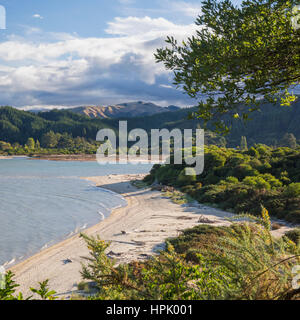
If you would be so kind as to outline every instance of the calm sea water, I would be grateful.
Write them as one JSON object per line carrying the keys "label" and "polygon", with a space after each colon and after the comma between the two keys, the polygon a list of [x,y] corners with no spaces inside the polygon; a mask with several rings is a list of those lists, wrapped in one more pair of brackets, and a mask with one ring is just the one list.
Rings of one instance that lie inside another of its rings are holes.
{"label": "calm sea water", "polygon": [[146,164],[132,165],[100,165],[95,162],[61,162],[41,160],[32,160],[24,158],[0,160],[0,265],[9,266],[75,233],[99,222],[109,215],[112,209],[126,204],[126,200],[119,195],[97,187],[90,182],[79,177],[100,176],[111,174],[146,173],[151,169],[151,165]]}

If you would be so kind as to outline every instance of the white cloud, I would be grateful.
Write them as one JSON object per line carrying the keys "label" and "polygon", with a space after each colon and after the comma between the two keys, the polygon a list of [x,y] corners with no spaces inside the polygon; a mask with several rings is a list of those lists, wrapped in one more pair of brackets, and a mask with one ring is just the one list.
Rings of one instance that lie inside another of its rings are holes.
{"label": "white cloud", "polygon": [[161,84],[160,87],[164,88],[175,89],[173,86],[165,84]]}
{"label": "white cloud", "polygon": [[36,19],[43,19],[43,17],[39,14],[34,14],[32,17]]}
{"label": "white cloud", "polygon": [[163,18],[151,18],[147,16],[142,18],[134,17],[120,18],[118,17],[114,19],[114,21],[108,23],[108,27],[106,30],[107,33],[114,35],[140,36],[148,38],[153,38],[161,36],[165,36],[170,34],[183,35],[187,36],[189,31],[194,30],[194,24],[190,25],[177,25]]}
{"label": "white cloud", "polygon": [[169,1],[167,2],[170,8],[170,10],[174,11],[179,12],[189,17],[195,18],[199,15],[201,14],[201,10],[202,8],[201,3],[193,3],[182,1]]}
{"label": "white cloud", "polygon": [[[31,31],[39,36],[38,41],[30,40],[26,38],[12,37],[0,45],[0,104],[27,105],[43,105],[61,104],[65,105],[117,103],[127,100],[145,100],[160,101],[169,99],[171,104],[185,97],[180,93],[167,86],[167,81],[171,77],[162,64],[156,64],[154,60],[154,53],[157,48],[165,45],[164,40],[167,35],[172,35],[180,41],[195,32],[195,25],[177,25],[163,18],[135,17],[116,18],[108,24],[107,33],[109,37],[99,38],[81,38],[76,35],[60,33],[44,33],[40,30]],[[51,42],[45,41],[51,37]]]}

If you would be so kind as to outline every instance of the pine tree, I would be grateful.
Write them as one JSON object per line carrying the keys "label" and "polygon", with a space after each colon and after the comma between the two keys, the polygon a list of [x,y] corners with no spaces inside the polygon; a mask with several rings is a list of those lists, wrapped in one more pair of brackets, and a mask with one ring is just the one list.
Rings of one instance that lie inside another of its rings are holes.
{"label": "pine tree", "polygon": [[280,142],[280,146],[285,147],[293,148],[293,149],[297,147],[297,141],[295,137],[292,133],[286,133],[283,137]]}
{"label": "pine tree", "polygon": [[33,138],[28,138],[26,145],[27,145],[30,150],[34,150],[35,148],[35,142]]}
{"label": "pine tree", "polygon": [[244,151],[247,150],[248,150],[247,141],[246,137],[244,136],[241,137],[240,149]]}
{"label": "pine tree", "polygon": [[39,140],[37,140],[35,146],[35,147],[38,151],[40,148],[40,144]]}

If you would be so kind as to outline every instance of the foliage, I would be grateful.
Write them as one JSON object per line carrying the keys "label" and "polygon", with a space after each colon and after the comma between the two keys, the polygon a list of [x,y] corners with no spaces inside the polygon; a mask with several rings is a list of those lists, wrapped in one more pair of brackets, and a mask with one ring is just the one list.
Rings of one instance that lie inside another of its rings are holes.
{"label": "foliage", "polygon": [[300,228],[296,228],[296,229],[289,231],[286,233],[285,232],[285,237],[286,237],[291,240],[297,245],[297,244],[300,245]]}
{"label": "foliage", "polygon": [[[221,268],[215,268],[213,274],[210,270],[211,266],[207,261],[200,265],[191,265],[187,261],[177,254],[172,245],[167,242],[166,250],[160,252],[160,254],[149,261],[142,264],[134,263],[130,265],[120,265],[117,267],[112,267],[113,263],[109,263],[101,252],[100,255],[104,260],[100,258],[95,259],[97,248],[97,241],[102,243],[101,239],[89,238],[85,236],[85,240],[89,243],[94,243],[90,247],[93,258],[92,265],[83,268],[89,268],[83,271],[84,279],[86,274],[88,278],[98,283],[99,294],[92,299],[126,299],[173,300],[182,299],[186,300],[193,299],[213,299],[220,294],[220,284],[225,281],[221,277],[222,272]],[[99,274],[110,281],[99,282]],[[106,271],[104,275],[103,270],[103,266]]]}
{"label": "foliage", "polygon": [[[13,276],[12,272],[8,271],[5,276],[5,284],[3,289],[0,289],[0,300],[18,300],[18,296],[14,296],[16,289],[19,285],[15,283],[14,279],[13,281]],[[20,298],[22,297],[20,296],[19,296]]]}
{"label": "foliage", "polygon": [[297,147],[297,141],[295,137],[292,133],[286,133],[283,137],[279,142],[280,146],[284,147],[295,148]]}
{"label": "foliage", "polygon": [[285,192],[284,193],[289,197],[293,197],[291,198],[298,197],[300,196],[300,183],[292,183],[290,184],[289,184],[285,190]]}
{"label": "foliage", "polygon": [[42,300],[54,300],[57,298],[53,296],[57,293],[53,290],[50,291],[49,289],[48,282],[50,280],[46,280],[42,282],[39,282],[39,289],[31,288],[30,289],[33,293],[37,294]]}
{"label": "foliage", "polygon": [[26,145],[30,150],[34,150],[35,148],[35,142],[33,138],[28,138]]}
{"label": "foliage", "polygon": [[[230,128],[220,119],[224,114],[228,114],[234,119],[248,120],[248,114],[257,109],[262,101],[261,97],[273,102],[281,100],[281,105],[289,105],[297,99],[289,90],[299,84],[300,70],[299,60],[300,44],[299,29],[294,29],[292,23],[294,16],[293,9],[297,1],[291,0],[271,0],[243,1],[240,8],[234,6],[230,0],[207,0],[202,2],[202,13],[195,22],[198,27],[196,34],[180,45],[173,37],[168,37],[166,41],[169,46],[158,50],[155,56],[158,62],[163,62],[166,68],[174,71],[174,84],[181,88],[191,97],[198,100],[198,110],[194,113],[194,117],[198,117],[206,121],[213,121],[217,131],[228,132]],[[202,100],[203,94],[207,97],[206,101]]]}
{"label": "foliage", "polygon": [[187,175],[186,172],[186,168],[179,173],[177,180],[177,183],[180,185],[186,185],[194,183],[197,179],[195,170],[191,168],[190,167],[190,171],[191,169],[193,174],[191,175]]}
{"label": "foliage", "polygon": [[[190,260],[192,251],[194,258],[199,252],[215,266],[220,264],[224,268],[229,270],[231,277],[229,286],[222,288],[222,296],[227,299],[288,299],[299,296],[299,291],[294,291],[291,287],[291,282],[292,276],[291,271],[293,266],[299,262],[300,247],[296,243],[292,243],[284,237],[280,239],[273,239],[270,232],[270,228],[271,224],[267,210],[262,207],[262,217],[256,217],[248,215],[244,216],[257,223],[244,223],[234,224],[229,227],[217,227],[201,225],[188,230],[185,230],[181,236],[171,241],[177,251],[182,254],[191,262],[198,263],[199,261]],[[235,217],[240,220],[241,216]]]}
{"label": "foliage", "polygon": [[269,229],[261,227],[254,229],[246,225],[244,229],[240,229],[238,233],[233,231],[231,236],[221,239],[221,246],[224,254],[211,257],[216,263],[220,263],[231,271],[233,286],[225,288],[225,293],[233,299],[265,299],[269,300],[278,299],[285,299],[289,292],[293,292],[291,285],[292,274],[291,273],[292,267],[299,262],[299,247],[287,242],[283,239],[276,240],[272,239]]}
{"label": "foliage", "polygon": [[286,237],[279,239],[274,239],[270,233],[271,225],[269,215],[266,209],[262,207],[262,216],[258,218],[251,216],[247,217],[257,223],[235,223],[228,227],[216,227],[209,225],[200,225],[184,231],[179,237],[171,239],[166,242],[166,249],[147,261],[116,266],[116,262],[107,258],[103,251],[110,245],[100,239],[83,236],[90,250],[89,265],[83,267],[83,277],[98,283],[98,293],[91,299],[153,299],[157,300],[192,299],[245,299],[249,300],[258,299],[266,299],[270,300],[299,298],[300,292],[291,288],[292,268],[295,263],[299,263],[300,247]]}
{"label": "foliage", "polygon": [[[8,271],[5,276],[5,284],[3,289],[0,289],[0,300],[28,300],[32,299],[32,296],[27,297],[29,298],[24,299],[22,292],[19,292],[16,296],[16,288],[20,286],[13,280],[14,274],[10,271]],[[56,292],[52,290],[50,292],[48,284],[48,280],[46,280],[42,282],[39,282],[39,289],[31,288],[30,287],[30,291],[34,293],[38,296],[39,299],[46,300],[53,300],[58,299],[54,296]]]}
{"label": "foliage", "polygon": [[245,136],[242,136],[241,139],[240,149],[243,150],[243,151],[248,149],[247,140]]}
{"label": "foliage", "polygon": [[186,165],[176,165],[172,164],[166,165],[157,165],[153,167],[150,173],[143,181],[152,183],[155,181],[171,186],[178,187],[199,202],[213,204],[218,206],[226,210],[232,210],[237,213],[248,213],[256,215],[260,215],[261,211],[261,205],[267,208],[273,215],[295,223],[300,223],[300,150],[287,148],[273,148],[262,145],[255,145],[247,151],[227,148],[219,148],[215,146],[207,146],[205,149],[205,161],[204,172],[191,181],[188,176],[179,183],[177,178],[181,172],[184,172]]}
{"label": "foliage", "polygon": [[193,201],[193,198],[187,194],[184,193],[177,190],[172,190],[174,191],[169,191],[163,192],[163,195],[171,199],[174,203],[181,204],[189,203]]}

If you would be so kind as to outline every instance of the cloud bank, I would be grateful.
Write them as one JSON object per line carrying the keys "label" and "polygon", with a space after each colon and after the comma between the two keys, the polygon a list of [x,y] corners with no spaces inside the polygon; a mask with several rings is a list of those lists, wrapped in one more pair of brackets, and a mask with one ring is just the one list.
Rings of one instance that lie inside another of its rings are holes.
{"label": "cloud bank", "polygon": [[196,25],[179,25],[163,18],[131,17],[117,18],[107,24],[106,37],[98,38],[80,38],[76,34],[54,33],[44,32],[37,28],[26,28],[23,37],[11,35],[5,42],[0,43],[0,105],[28,106],[67,105],[99,105],[112,104],[126,101],[141,100],[153,101],[165,105],[172,104],[191,105],[192,101],[170,85],[172,81],[172,75],[164,69],[163,64],[156,64],[153,55],[156,49],[165,45],[164,40],[168,35],[172,35],[179,40],[185,39],[195,32]]}

